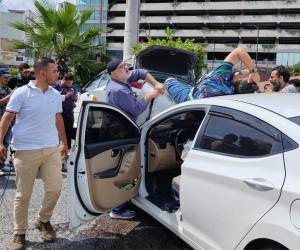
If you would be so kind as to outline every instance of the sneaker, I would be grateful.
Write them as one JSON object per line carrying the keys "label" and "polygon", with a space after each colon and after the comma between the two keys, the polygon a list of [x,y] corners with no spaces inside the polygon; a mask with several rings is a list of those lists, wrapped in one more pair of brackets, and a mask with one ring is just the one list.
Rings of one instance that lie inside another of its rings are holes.
{"label": "sneaker", "polygon": [[50,222],[51,221],[44,223],[38,220],[35,224],[35,226],[42,234],[42,239],[46,242],[53,242],[56,238],[56,233],[53,228]]}
{"label": "sneaker", "polygon": [[21,250],[25,248],[25,234],[21,235],[17,234],[15,234],[12,241],[10,245],[10,250]]}
{"label": "sneaker", "polygon": [[131,219],[135,217],[136,216],[136,212],[131,210],[125,209],[127,210],[125,210],[121,212],[116,213],[114,212],[110,212],[110,214],[109,214],[112,219]]}

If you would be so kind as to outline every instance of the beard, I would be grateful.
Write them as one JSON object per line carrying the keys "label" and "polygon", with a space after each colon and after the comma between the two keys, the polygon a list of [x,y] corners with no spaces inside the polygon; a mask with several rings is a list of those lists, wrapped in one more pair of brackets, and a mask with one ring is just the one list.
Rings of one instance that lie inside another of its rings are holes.
{"label": "beard", "polygon": [[273,91],[278,92],[279,91],[281,86],[280,82],[276,81],[272,82],[270,82],[272,86]]}

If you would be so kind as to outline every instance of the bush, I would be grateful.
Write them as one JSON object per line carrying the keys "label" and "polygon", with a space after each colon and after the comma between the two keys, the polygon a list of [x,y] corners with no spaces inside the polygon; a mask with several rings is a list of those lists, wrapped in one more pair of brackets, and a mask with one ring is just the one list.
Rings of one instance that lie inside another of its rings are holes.
{"label": "bush", "polygon": [[197,59],[195,67],[195,71],[196,79],[200,77],[202,72],[202,70],[207,68],[207,65],[205,63],[205,58],[206,52],[204,46],[197,44],[194,43],[194,39],[187,39],[184,41],[180,38],[175,39],[173,34],[173,30],[168,27],[165,31],[166,37],[165,39],[154,39],[150,36],[147,37],[148,41],[145,43],[140,43],[133,46],[132,51],[136,56],[139,52],[148,47],[156,45],[172,47],[182,49],[196,53]]}
{"label": "bush", "polygon": [[295,76],[300,75],[300,62],[299,62],[296,64],[291,66],[287,66],[287,68],[292,76]]}
{"label": "bush", "polygon": [[14,67],[9,67],[9,71],[12,76],[17,76],[18,74],[18,69]]}

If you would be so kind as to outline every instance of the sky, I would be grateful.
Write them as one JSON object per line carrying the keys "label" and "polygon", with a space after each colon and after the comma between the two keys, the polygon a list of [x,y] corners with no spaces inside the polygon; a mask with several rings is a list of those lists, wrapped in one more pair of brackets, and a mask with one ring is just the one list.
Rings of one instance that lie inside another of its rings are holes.
{"label": "sky", "polygon": [[[34,8],[34,3],[33,5],[34,0],[0,0],[1,3],[4,4],[7,9],[20,10],[33,10]],[[59,2],[57,3],[64,1],[62,0],[47,0],[50,2]],[[68,2],[75,2],[75,0],[68,0]]]}

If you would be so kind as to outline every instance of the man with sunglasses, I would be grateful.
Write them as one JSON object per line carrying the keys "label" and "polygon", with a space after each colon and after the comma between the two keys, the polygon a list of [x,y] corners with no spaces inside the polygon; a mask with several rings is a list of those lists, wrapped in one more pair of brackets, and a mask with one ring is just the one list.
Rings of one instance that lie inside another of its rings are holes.
{"label": "man with sunglasses", "polygon": [[[151,100],[155,98],[164,91],[164,86],[153,77],[147,70],[143,69],[138,69],[129,71],[126,64],[120,60],[115,60],[108,63],[107,70],[110,76],[110,79],[107,85],[106,94],[108,103],[116,106],[123,110],[127,114],[134,120],[146,109]],[[151,84],[154,88],[141,99],[138,99],[132,89],[130,83],[139,81],[137,80],[144,80]],[[126,202],[123,204],[112,209],[109,217],[116,219],[130,219],[135,217],[135,211],[128,210]]]}

